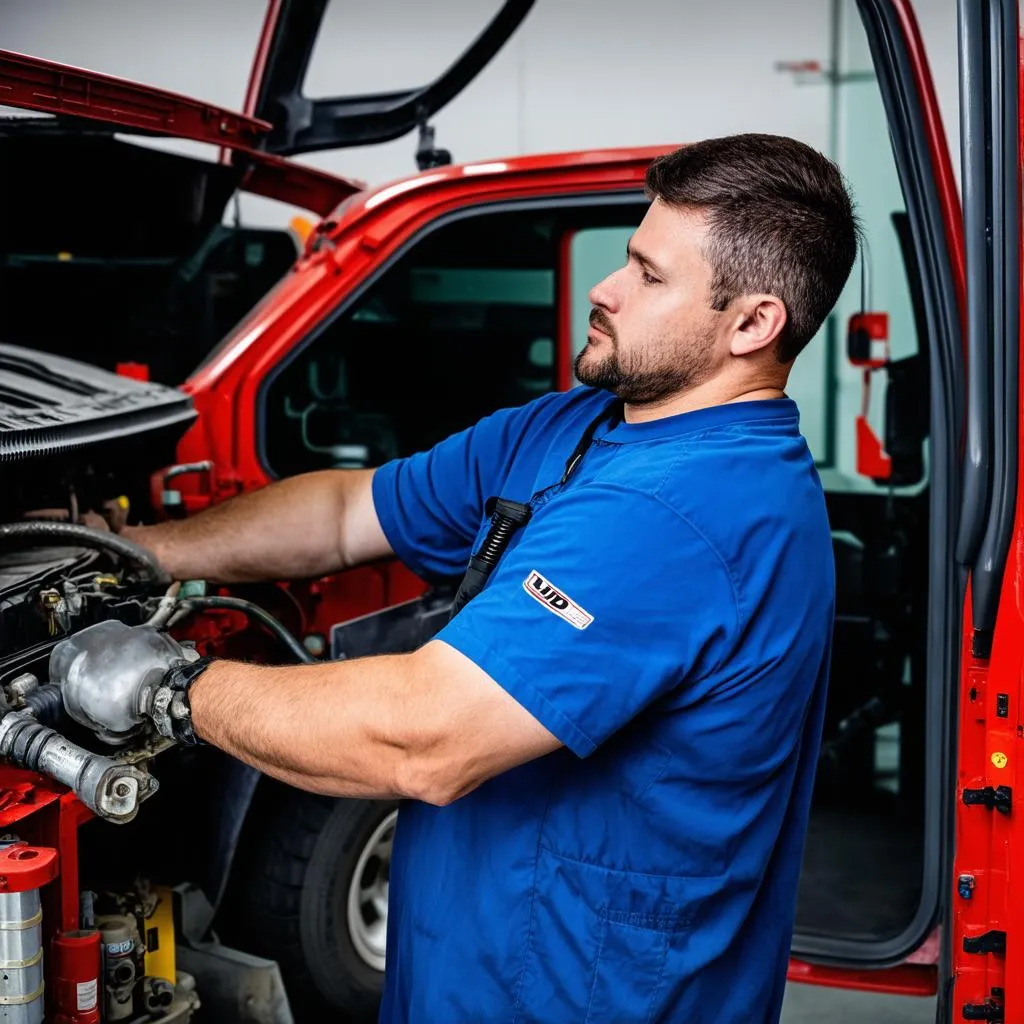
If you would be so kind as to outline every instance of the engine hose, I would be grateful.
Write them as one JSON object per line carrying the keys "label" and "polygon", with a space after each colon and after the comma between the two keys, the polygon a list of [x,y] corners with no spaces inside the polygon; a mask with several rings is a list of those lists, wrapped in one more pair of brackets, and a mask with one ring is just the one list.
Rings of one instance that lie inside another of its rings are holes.
{"label": "engine hose", "polygon": [[57,725],[63,714],[64,708],[61,688],[58,684],[47,683],[25,694],[24,699],[25,708],[29,711],[37,721],[45,725],[53,727]]}
{"label": "engine hose", "polygon": [[140,569],[154,584],[166,587],[170,585],[171,579],[152,553],[146,549],[115,534],[78,524],[40,520],[27,520],[19,522],[0,524],[0,544],[14,542],[29,544],[46,542],[61,546],[82,546],[104,551]]}
{"label": "engine hose", "polygon": [[155,793],[158,788],[156,780],[132,766],[89,751],[73,743],[53,729],[38,722],[27,711],[13,711],[0,718],[0,755],[19,767],[44,774],[71,788],[83,803],[99,816],[117,823],[126,823],[134,818],[140,802]]}
{"label": "engine hose", "polygon": [[190,609],[223,609],[243,612],[251,619],[258,621],[272,631],[279,640],[285,645],[298,661],[305,663],[315,663],[319,660],[314,658],[299,641],[286,629],[282,623],[260,606],[250,601],[234,597],[222,596],[188,597],[180,603]]}

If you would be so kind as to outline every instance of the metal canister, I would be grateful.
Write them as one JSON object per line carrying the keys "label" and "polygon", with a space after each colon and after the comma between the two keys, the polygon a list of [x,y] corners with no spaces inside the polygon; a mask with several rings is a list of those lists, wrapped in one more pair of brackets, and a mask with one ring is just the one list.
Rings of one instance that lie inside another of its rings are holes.
{"label": "metal canister", "polygon": [[56,1024],[99,1024],[101,1016],[99,1000],[99,981],[101,956],[99,931],[95,929],[84,929],[62,933],[53,939],[51,964],[50,1001]]}
{"label": "metal canister", "polygon": [[55,877],[57,869],[57,855],[55,850],[16,843],[0,849],[0,1020],[7,1024],[42,1024],[44,1017],[44,986],[40,887]]}

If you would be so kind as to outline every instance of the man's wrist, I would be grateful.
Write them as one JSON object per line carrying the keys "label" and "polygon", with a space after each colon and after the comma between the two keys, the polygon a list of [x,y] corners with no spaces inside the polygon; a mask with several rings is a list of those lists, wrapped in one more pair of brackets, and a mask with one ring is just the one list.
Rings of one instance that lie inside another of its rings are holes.
{"label": "man's wrist", "polygon": [[211,656],[177,664],[167,672],[154,700],[153,719],[159,733],[186,745],[199,745],[202,741],[195,729],[192,716],[191,697],[192,687],[205,673],[214,660]]}

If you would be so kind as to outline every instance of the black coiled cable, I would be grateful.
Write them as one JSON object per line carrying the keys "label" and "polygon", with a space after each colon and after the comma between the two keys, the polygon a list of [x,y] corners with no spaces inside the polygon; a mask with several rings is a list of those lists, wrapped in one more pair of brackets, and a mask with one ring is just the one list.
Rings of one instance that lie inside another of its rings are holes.
{"label": "black coiled cable", "polygon": [[479,550],[471,557],[467,571],[460,585],[451,609],[450,618],[454,617],[467,603],[481,591],[508,545],[513,535],[529,521],[531,513],[529,505],[497,498],[492,516],[490,528]]}
{"label": "black coiled cable", "polygon": [[[522,525],[522,520],[517,520],[496,509],[492,521],[491,527],[480,549],[475,557],[492,564],[496,564],[516,530]],[[510,503],[502,502],[505,506]]]}

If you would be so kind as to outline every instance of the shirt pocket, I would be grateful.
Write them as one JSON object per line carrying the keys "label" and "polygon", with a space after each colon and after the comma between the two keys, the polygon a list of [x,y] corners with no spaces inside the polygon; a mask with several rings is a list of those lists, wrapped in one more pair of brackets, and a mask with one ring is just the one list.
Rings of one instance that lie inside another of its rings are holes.
{"label": "shirt pocket", "polygon": [[687,880],[610,869],[568,858],[540,846],[531,904],[530,925],[521,974],[517,984],[514,1020],[517,1024],[547,1024],[572,1021],[587,1024],[648,1024],[660,1015],[666,966],[674,937],[687,930],[693,915],[686,896]]}
{"label": "shirt pocket", "polygon": [[673,917],[643,915],[605,909],[599,913],[599,944],[592,974],[584,1024],[601,1024],[626,1021],[650,1024],[660,1003],[671,935],[677,929]]}

